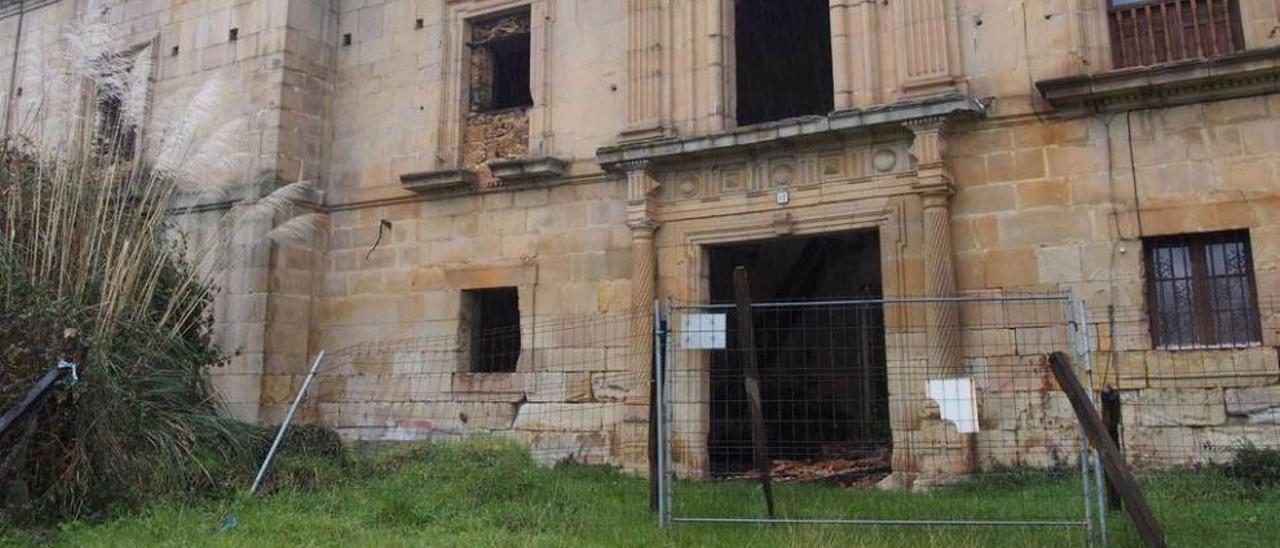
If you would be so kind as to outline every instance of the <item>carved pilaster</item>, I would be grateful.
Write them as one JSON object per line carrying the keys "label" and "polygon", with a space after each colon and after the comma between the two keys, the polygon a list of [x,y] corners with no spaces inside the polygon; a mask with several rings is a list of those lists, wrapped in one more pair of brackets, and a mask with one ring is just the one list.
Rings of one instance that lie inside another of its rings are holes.
{"label": "carved pilaster", "polygon": [[851,108],[865,108],[879,103],[878,78],[880,56],[879,45],[880,26],[879,22],[881,3],[856,0],[832,0],[831,7],[833,78],[835,89],[834,101],[836,110]]}
{"label": "carved pilaster", "polygon": [[[947,119],[943,117],[932,117],[909,122],[906,126],[916,134],[912,150],[917,165],[917,181],[915,187],[921,198],[924,241],[924,272],[926,296],[940,299],[926,304],[927,370],[925,380],[955,377],[963,374],[960,332],[959,303],[945,300],[957,296],[952,247],[949,203],[954,190],[946,159],[946,141]],[[925,486],[971,472],[973,468],[973,436],[957,434],[954,426],[940,417],[936,406],[927,403],[920,423],[922,443],[931,449],[918,456],[914,464],[917,486]]]}
{"label": "carved pilaster", "polygon": [[[916,134],[912,149],[917,165],[917,181],[915,188],[922,200],[925,267],[925,290],[928,297],[948,298],[956,296],[956,287],[951,237],[949,202],[954,190],[945,155],[947,121],[943,116],[912,121],[906,125]],[[927,314],[931,372],[940,377],[957,373],[961,370],[961,351],[959,341],[958,309],[955,303],[937,302],[930,304]]]}
{"label": "carved pilaster", "polygon": [[925,95],[955,90],[959,75],[960,64],[954,0],[896,0],[892,5],[896,47],[896,62],[899,85],[906,94]]}
{"label": "carved pilaster", "polygon": [[651,362],[653,347],[653,304],[656,298],[657,259],[654,235],[659,226],[654,217],[655,204],[652,195],[660,186],[648,171],[646,162],[628,162],[623,165],[628,181],[628,217],[627,224],[631,231],[631,302],[633,314],[631,325],[634,351],[629,362],[629,370],[638,373],[647,372]]}
{"label": "carved pilaster", "polygon": [[662,98],[662,43],[663,25],[662,0],[627,0],[626,6],[627,22],[627,50],[626,57],[627,79],[627,125],[623,135],[632,138],[642,138],[661,135],[662,126],[661,116]]}

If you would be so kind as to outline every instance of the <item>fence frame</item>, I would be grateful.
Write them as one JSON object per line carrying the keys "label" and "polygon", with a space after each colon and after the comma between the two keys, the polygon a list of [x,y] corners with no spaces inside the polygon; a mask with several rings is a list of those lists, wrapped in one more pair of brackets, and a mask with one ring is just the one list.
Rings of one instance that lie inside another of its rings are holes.
{"label": "fence frame", "polygon": [[[659,524],[666,528],[678,523],[729,524],[782,524],[805,525],[967,527],[1020,527],[1081,528],[1090,546],[1107,545],[1108,540],[1104,480],[1097,451],[1091,448],[1080,424],[1075,425],[1079,435],[1077,464],[1081,482],[1081,502],[1085,514],[1081,520],[977,519],[890,519],[839,517],[814,519],[711,516],[680,516],[674,510],[676,472],[674,454],[672,364],[676,363],[676,315],[685,311],[732,310],[734,304],[678,304],[670,298],[664,303],[654,302],[654,365],[656,372],[658,456]],[[1065,292],[1039,295],[988,297],[892,297],[869,299],[845,299],[751,303],[751,309],[832,306],[875,306],[940,303],[995,302],[1061,302],[1067,350],[1075,359],[1077,377],[1082,377],[1089,394],[1091,405],[1098,405],[1093,393],[1091,349],[1084,303]]]}

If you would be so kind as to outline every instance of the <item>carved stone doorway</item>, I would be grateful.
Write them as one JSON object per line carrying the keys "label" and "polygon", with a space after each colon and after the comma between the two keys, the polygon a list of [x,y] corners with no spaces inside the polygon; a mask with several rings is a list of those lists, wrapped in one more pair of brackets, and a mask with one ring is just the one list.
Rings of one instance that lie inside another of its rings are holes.
{"label": "carved stone doorway", "polygon": [[[881,281],[879,235],[875,230],[866,231],[761,240],[707,247],[710,299],[713,304],[733,301],[732,275],[735,268],[743,265],[751,271],[753,302],[778,306],[754,306],[753,319],[766,425],[771,456],[798,469],[830,461],[869,461],[868,473],[887,473],[892,437],[890,426]],[[738,346],[735,315],[727,314],[727,348],[709,353],[710,384],[708,446],[708,473],[720,476],[740,474],[751,467],[752,447],[751,426],[742,376],[743,350]]]}

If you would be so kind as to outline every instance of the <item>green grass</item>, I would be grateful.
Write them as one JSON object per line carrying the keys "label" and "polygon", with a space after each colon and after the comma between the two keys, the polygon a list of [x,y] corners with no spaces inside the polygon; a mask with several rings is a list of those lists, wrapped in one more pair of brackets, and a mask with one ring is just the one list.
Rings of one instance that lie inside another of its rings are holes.
{"label": "green grass", "polygon": [[[730,546],[737,548],[760,546],[1081,546],[1085,542],[1078,529],[1012,528],[844,527],[681,524],[667,530],[660,529],[647,506],[647,481],[606,469],[574,466],[537,469],[523,451],[503,442],[477,441],[394,450],[343,471],[327,463],[307,460],[288,462],[277,472],[286,484],[310,485],[310,489],[284,488],[257,500],[161,501],[142,511],[99,524],[71,523],[37,535],[24,531],[0,532],[0,545],[50,544],[72,546]],[[995,518],[1077,518],[1082,511],[1077,481],[1021,472],[1001,481],[977,482],[924,495],[830,488],[816,485],[778,485],[779,510],[791,517],[872,517],[906,519]],[[1251,489],[1212,470],[1147,477],[1143,483],[1173,546],[1268,546],[1280,537],[1280,488]],[[763,507],[757,486],[739,482],[680,482],[677,486],[677,511],[685,515],[755,517]],[[1137,540],[1122,514],[1112,514],[1113,546],[1136,546]],[[217,533],[223,512],[233,513],[239,525],[224,534]]]}

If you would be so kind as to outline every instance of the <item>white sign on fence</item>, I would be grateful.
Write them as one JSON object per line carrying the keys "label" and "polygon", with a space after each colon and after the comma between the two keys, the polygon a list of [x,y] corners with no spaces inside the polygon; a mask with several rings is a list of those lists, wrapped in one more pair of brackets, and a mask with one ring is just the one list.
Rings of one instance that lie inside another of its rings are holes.
{"label": "white sign on fence", "polygon": [[949,379],[927,380],[927,389],[929,397],[937,402],[940,408],[941,418],[954,424],[958,433],[975,433],[979,431],[978,417],[974,387],[970,378],[953,378]]}
{"label": "white sign on fence", "polygon": [[686,349],[726,349],[726,314],[686,314],[681,317],[680,347]]}

